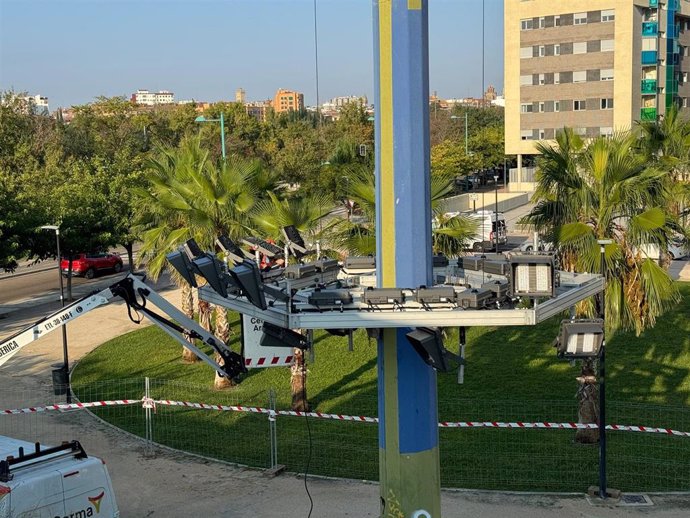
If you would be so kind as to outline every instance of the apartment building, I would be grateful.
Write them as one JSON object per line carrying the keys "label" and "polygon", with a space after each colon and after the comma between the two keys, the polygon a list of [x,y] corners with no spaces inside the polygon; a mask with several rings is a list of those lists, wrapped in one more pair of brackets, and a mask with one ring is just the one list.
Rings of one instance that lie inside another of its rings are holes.
{"label": "apartment building", "polygon": [[518,169],[523,155],[536,153],[535,142],[552,140],[562,127],[570,127],[585,137],[596,137],[632,127],[637,120],[655,120],[674,104],[687,108],[690,96],[690,0],[569,0],[505,0],[505,154],[518,154]]}
{"label": "apartment building", "polygon": [[170,104],[174,103],[174,93],[164,90],[157,92],[151,92],[148,90],[140,89],[131,95],[131,102],[142,105],[151,105],[149,106],[164,104]]}
{"label": "apartment building", "polygon": [[273,104],[273,108],[276,113],[279,113],[291,111],[300,111],[304,109],[304,97],[302,93],[283,89],[279,89],[274,96]]}

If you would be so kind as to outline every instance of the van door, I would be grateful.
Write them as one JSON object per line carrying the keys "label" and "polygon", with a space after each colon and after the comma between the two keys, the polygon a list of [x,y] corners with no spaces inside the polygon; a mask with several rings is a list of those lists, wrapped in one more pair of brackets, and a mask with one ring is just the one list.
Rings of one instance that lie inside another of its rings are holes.
{"label": "van door", "polygon": [[9,502],[10,511],[8,516],[12,518],[46,518],[65,517],[64,505],[60,475],[57,470],[48,470],[43,472],[23,473],[17,475],[15,479],[16,485],[12,484]]}

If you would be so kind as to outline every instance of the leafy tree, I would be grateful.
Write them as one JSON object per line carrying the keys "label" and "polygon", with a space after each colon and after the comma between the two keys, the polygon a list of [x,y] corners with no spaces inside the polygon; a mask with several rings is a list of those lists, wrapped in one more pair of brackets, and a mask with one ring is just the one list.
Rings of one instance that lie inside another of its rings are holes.
{"label": "leafy tree", "polygon": [[441,143],[433,147],[431,151],[431,165],[432,175],[446,177],[456,177],[465,176],[479,168],[481,162],[478,156],[471,154],[465,154],[464,142],[446,140]]}

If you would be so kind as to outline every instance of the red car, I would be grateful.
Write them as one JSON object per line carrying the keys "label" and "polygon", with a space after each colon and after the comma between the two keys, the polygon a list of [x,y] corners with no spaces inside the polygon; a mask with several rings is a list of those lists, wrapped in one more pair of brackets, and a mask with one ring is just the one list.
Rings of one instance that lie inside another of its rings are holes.
{"label": "red car", "polygon": [[[82,253],[74,255],[72,263],[72,276],[82,276],[88,279],[92,279],[97,272],[108,271],[113,271],[118,274],[123,268],[123,262],[119,255],[107,253]],[[69,261],[63,257],[60,265],[63,275],[68,275]]]}

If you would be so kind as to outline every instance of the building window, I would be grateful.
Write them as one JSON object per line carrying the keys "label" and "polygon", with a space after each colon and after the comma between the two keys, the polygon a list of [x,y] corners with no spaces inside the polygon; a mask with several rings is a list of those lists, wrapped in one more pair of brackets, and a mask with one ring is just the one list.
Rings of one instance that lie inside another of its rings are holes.
{"label": "building window", "polygon": [[532,86],[533,84],[533,77],[530,73],[530,75],[521,75],[520,78],[520,85],[523,86]]}
{"label": "building window", "polygon": [[539,107],[539,112],[542,113],[545,111],[545,103],[543,102],[539,102],[538,109]]}
{"label": "building window", "polygon": [[611,127],[600,127],[600,135],[604,136],[609,137],[613,135],[613,128]]}
{"label": "building window", "polygon": [[521,47],[520,50],[520,57],[521,59],[532,58],[533,56],[533,50],[531,46],[529,47]]}
{"label": "building window", "polygon": [[612,10],[602,10],[601,13],[601,22],[611,22],[615,20],[615,10],[611,9]]}
{"label": "building window", "polygon": [[521,130],[521,140],[532,140],[533,138],[533,134],[532,130]]}
{"label": "building window", "polygon": [[587,78],[587,72],[585,71],[574,71],[573,74],[573,83],[582,82],[586,82]]}
{"label": "building window", "polygon": [[573,111],[584,111],[586,108],[586,100],[574,100],[573,103]]}
{"label": "building window", "polygon": [[575,13],[573,19],[574,17],[574,25],[580,25],[587,24],[587,14],[586,12],[584,13]]}
{"label": "building window", "polygon": [[531,103],[522,103],[521,106],[521,113],[532,113],[533,111],[533,104]]}
{"label": "building window", "polygon": [[539,20],[539,28],[545,28],[545,17],[540,17]]}
{"label": "building window", "polygon": [[554,112],[560,112],[560,101],[554,101]]}
{"label": "building window", "polygon": [[529,30],[533,29],[533,19],[529,18],[531,19],[527,19],[521,20],[521,30]]}
{"label": "building window", "polygon": [[655,38],[644,38],[642,39],[641,50],[644,51],[656,51],[657,49],[657,39]]}
{"label": "building window", "polygon": [[554,55],[560,55],[561,53],[561,48],[560,44],[555,44],[554,47]]}
{"label": "building window", "polygon": [[614,98],[602,98],[601,101],[601,108],[602,110],[606,110],[613,109],[614,104],[613,99]]}
{"label": "building window", "polygon": [[614,40],[612,39],[608,39],[606,40],[601,40],[601,52],[613,51],[614,49]]}
{"label": "building window", "polygon": [[555,17],[554,15],[554,26],[556,27],[561,26],[561,20],[560,15],[556,15]]}
{"label": "building window", "polygon": [[688,72],[683,72],[682,75],[682,81],[683,83],[687,83],[688,81]]}
{"label": "building window", "polygon": [[538,53],[539,57],[543,57],[546,55],[545,46],[539,46]]}
{"label": "building window", "polygon": [[539,74],[539,83],[540,85],[544,85],[545,83],[545,74]]}
{"label": "building window", "polygon": [[682,98],[682,106],[683,108],[687,108],[688,106],[688,98],[686,97],[687,98]]}
{"label": "building window", "polygon": [[559,72],[555,72],[554,75],[554,84],[560,84],[560,74]]}
{"label": "building window", "polygon": [[610,81],[614,79],[614,70],[612,69],[601,69],[600,72],[600,77],[601,81]]}
{"label": "building window", "polygon": [[573,130],[576,135],[582,136],[586,136],[587,128],[585,127],[575,127],[577,128],[573,128]]}
{"label": "building window", "polygon": [[540,129],[539,132],[539,138],[540,140],[544,140],[545,138],[545,131],[542,129]]}
{"label": "building window", "polygon": [[587,42],[577,42],[573,43],[573,54],[582,54],[587,53]]}

